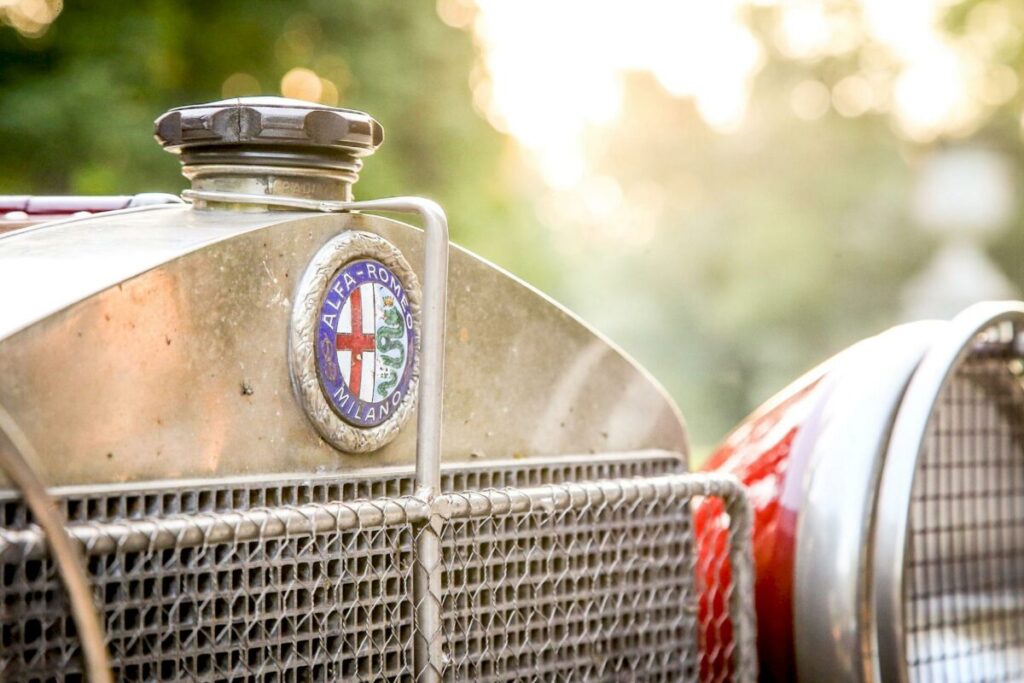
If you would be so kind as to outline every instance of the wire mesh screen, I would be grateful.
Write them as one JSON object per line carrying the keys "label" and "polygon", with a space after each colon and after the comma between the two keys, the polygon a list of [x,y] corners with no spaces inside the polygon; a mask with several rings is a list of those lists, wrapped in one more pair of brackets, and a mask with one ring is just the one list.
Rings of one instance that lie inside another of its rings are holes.
{"label": "wire mesh screen", "polygon": [[1024,397],[1019,359],[980,350],[957,366],[933,412],[913,483],[904,590],[904,624],[910,681],[1003,681],[1024,679]]}
{"label": "wire mesh screen", "polygon": [[[752,680],[755,676],[750,585],[748,511],[738,485],[697,477],[679,476],[445,495],[441,504],[451,512],[438,529],[442,547],[442,634],[447,680],[472,681],[534,680],[679,681]],[[703,524],[694,524],[694,511],[710,504]]]}
{"label": "wire mesh screen", "polygon": [[[411,529],[405,525],[389,525],[372,518],[374,511],[361,505],[308,506],[204,517],[170,517],[143,523],[80,526],[73,529],[88,551],[88,570],[103,617],[109,651],[119,680],[252,680],[297,681],[320,680],[399,680],[411,670]],[[0,663],[4,664],[2,678],[9,681],[80,680],[82,662],[72,620],[66,610],[54,564],[30,545],[23,561],[5,563]],[[404,508],[398,507],[393,515],[404,520]]]}
{"label": "wire mesh screen", "polygon": [[[745,500],[733,481],[694,475],[665,475],[446,494],[429,502],[406,496],[347,502],[315,502],[71,524],[70,534],[85,549],[116,675],[122,680],[285,681],[338,680],[412,681],[434,672],[445,680],[713,680],[753,673],[749,600],[749,523]],[[79,680],[82,666],[73,624],[65,609],[61,587],[38,530],[29,525],[0,531],[0,562],[3,572],[0,626],[0,678],[11,681]],[[425,571],[418,553],[424,535],[435,536],[442,552],[436,583],[416,584]],[[727,540],[709,544],[694,532],[692,509],[701,501],[718,500],[720,507],[707,533]],[[700,548],[723,553],[711,563],[731,568],[729,575],[701,573]],[[426,633],[418,620],[424,604],[439,608],[441,630]],[[728,642],[707,648],[709,629],[719,630],[728,623]],[[701,609],[701,599],[713,592],[722,611]],[[435,655],[425,668],[416,651],[420,644]]]}
{"label": "wire mesh screen", "polygon": [[540,511],[453,521],[444,526],[443,608],[445,639],[452,677],[467,681],[576,679],[581,680],[695,680],[698,667],[696,595],[692,562],[682,560],[694,556],[686,505],[652,502],[635,505],[572,508],[556,512]]}

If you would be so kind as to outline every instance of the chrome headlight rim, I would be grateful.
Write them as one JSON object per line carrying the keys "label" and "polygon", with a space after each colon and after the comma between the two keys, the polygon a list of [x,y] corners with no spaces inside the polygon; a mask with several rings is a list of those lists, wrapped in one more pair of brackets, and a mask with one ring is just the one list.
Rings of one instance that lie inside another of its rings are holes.
{"label": "chrome headlight rim", "polygon": [[946,333],[949,321],[921,321],[901,325],[859,342],[839,355],[822,384],[817,407],[794,441],[791,461],[804,464],[792,484],[799,490],[788,492],[799,507],[794,564],[793,632],[798,679],[804,681],[828,680],[871,681],[873,665],[869,644],[871,636],[862,617],[869,590],[865,574],[871,562],[869,541],[876,493],[890,429],[908,383],[935,339]]}
{"label": "chrome headlight rim", "polygon": [[871,545],[870,583],[871,593],[868,605],[878,673],[882,679],[904,683],[909,681],[905,625],[904,594],[907,577],[906,557],[913,486],[935,408],[956,370],[972,351],[972,345],[981,333],[1004,324],[1012,326],[1012,339],[1020,340],[1020,331],[1024,329],[1024,302],[984,302],[970,307],[954,318],[947,331],[936,339],[923,358],[908,385],[895,417],[884,460],[878,488]]}

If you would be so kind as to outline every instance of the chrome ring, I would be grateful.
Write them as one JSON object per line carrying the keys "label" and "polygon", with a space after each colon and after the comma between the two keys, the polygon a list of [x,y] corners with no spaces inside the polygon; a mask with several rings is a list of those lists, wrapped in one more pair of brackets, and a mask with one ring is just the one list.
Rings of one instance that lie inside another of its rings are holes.
{"label": "chrome ring", "polygon": [[972,344],[981,332],[1006,321],[1024,326],[1024,302],[986,302],[969,307],[952,321],[948,330],[936,340],[922,360],[909,385],[896,415],[888,445],[878,493],[873,540],[873,560],[870,577],[872,592],[869,603],[881,680],[905,683],[908,679],[904,605],[905,574],[911,499],[915,478],[935,406],[957,367],[971,351]]}

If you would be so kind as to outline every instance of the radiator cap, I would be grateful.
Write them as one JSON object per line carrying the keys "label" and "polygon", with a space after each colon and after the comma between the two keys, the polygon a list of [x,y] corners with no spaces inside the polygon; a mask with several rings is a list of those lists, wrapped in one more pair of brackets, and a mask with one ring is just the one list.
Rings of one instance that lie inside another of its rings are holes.
{"label": "radiator cap", "polygon": [[380,124],[366,113],[298,100],[275,97],[245,97],[171,109],[155,121],[155,138],[168,151],[179,155],[185,176],[193,181],[193,188],[268,194],[316,199],[351,199],[351,189],[362,166],[361,158],[371,154],[383,143],[383,130]]}

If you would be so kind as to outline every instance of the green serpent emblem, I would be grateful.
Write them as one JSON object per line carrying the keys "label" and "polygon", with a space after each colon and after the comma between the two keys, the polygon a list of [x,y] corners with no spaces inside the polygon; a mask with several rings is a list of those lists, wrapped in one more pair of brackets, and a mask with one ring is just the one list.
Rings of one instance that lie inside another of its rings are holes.
{"label": "green serpent emblem", "polygon": [[[396,307],[391,306],[384,310],[384,324],[376,331],[376,346],[380,360],[385,366],[383,376],[377,387],[377,392],[382,396],[387,396],[399,381],[399,370],[403,368],[405,363],[405,350],[400,340],[405,334],[404,320]],[[398,352],[394,356],[391,352]]]}

